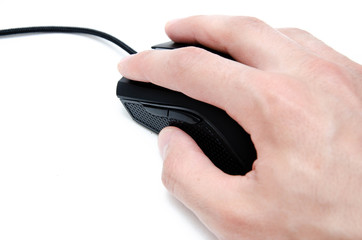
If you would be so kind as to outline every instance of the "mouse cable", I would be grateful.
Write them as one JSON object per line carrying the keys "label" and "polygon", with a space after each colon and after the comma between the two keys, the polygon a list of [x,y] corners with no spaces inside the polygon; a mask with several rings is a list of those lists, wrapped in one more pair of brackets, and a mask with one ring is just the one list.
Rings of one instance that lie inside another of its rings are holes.
{"label": "mouse cable", "polygon": [[35,27],[32,27],[16,28],[0,30],[0,36],[4,36],[20,34],[35,33],[68,33],[72,34],[76,33],[92,35],[105,39],[113,43],[121,48],[125,51],[130,54],[134,54],[137,53],[136,51],[123,42],[109,34],[96,30],[87,28],[77,27],[54,26],[39,26]]}

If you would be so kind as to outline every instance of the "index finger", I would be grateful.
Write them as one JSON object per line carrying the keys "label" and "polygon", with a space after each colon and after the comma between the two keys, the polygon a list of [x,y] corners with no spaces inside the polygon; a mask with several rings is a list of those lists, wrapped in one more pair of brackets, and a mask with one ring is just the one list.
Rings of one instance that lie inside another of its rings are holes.
{"label": "index finger", "polygon": [[257,113],[258,97],[260,95],[255,92],[258,88],[250,86],[254,85],[263,78],[264,73],[258,70],[224,58],[199,48],[190,47],[173,50],[152,50],[139,53],[126,58],[119,65],[119,70],[124,77],[134,80],[150,82],[185,94],[192,98],[205,102],[223,109],[248,131],[248,127],[246,122],[246,118],[240,117],[240,110],[249,117]]}

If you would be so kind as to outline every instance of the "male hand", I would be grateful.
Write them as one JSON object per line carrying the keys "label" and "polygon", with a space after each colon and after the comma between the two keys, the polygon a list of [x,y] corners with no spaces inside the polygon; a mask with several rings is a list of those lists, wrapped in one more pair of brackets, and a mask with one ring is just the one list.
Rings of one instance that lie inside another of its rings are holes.
{"label": "male hand", "polygon": [[159,143],[161,154],[164,160],[163,181],[169,191],[195,213],[206,226],[220,239],[362,239],[362,66],[338,53],[305,31],[294,29],[274,29],[258,19],[247,17],[198,16],[169,22],[166,27],[167,34],[174,42],[197,43],[230,55],[237,61],[232,61],[198,48],[190,47],[169,51],[146,51],[124,59],[119,66],[121,74],[131,79],[149,82],[184,93],[191,97],[222,108],[250,134],[256,148],[258,157],[253,166],[253,170],[244,176],[230,176],[217,169],[188,135],[174,127],[165,128],[159,135]]}

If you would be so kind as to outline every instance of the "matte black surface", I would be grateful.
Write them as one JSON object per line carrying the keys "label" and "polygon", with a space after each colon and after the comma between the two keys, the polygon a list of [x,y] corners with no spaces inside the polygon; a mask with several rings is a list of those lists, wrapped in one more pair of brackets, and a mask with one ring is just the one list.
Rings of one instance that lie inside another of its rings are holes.
{"label": "matte black surface", "polygon": [[[211,105],[193,99],[181,93],[164,88],[148,83],[134,81],[124,78],[118,82],[117,89],[117,95],[134,120],[149,129],[157,133],[167,126],[176,126],[183,130],[191,136],[214,164],[226,173],[234,175],[242,175],[251,170],[252,164],[256,157],[256,152],[249,135],[231,118],[227,115],[225,111]],[[171,49],[188,46],[183,44],[177,44],[171,42],[153,47],[159,49]]]}

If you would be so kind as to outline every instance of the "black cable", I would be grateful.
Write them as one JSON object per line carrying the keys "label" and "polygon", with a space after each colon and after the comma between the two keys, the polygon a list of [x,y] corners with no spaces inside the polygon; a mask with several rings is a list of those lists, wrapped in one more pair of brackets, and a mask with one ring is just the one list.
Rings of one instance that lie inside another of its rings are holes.
{"label": "black cable", "polygon": [[5,36],[18,34],[33,33],[77,33],[93,35],[107,40],[115,44],[130,54],[134,54],[137,53],[136,51],[123,42],[109,34],[96,30],[87,28],[75,27],[53,26],[40,26],[38,27],[34,27],[14,28],[10,29],[0,30],[0,36]]}

